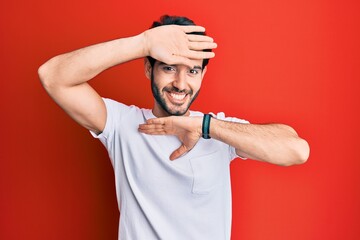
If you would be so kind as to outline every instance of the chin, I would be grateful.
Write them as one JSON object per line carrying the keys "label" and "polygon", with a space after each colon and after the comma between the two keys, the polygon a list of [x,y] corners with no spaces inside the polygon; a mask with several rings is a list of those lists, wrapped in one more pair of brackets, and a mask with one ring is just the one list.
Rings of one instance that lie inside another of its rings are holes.
{"label": "chin", "polygon": [[176,116],[181,116],[185,115],[187,111],[183,112],[182,110],[181,112],[179,111],[175,112],[172,112],[171,115]]}
{"label": "chin", "polygon": [[163,110],[170,115],[178,116],[182,116],[186,114],[188,110],[189,109],[171,109],[167,108]]}
{"label": "chin", "polygon": [[[184,107],[186,108],[166,108],[165,110],[168,114],[176,116],[181,116],[185,115],[188,111],[189,107]],[[186,105],[185,103],[184,105]]]}

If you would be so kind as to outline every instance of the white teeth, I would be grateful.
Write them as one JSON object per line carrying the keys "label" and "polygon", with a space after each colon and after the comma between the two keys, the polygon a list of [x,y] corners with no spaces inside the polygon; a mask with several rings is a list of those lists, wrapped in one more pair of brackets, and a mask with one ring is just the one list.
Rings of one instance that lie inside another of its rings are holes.
{"label": "white teeth", "polygon": [[170,93],[171,96],[175,99],[180,100],[185,99],[183,98],[187,95],[185,94],[180,94]]}

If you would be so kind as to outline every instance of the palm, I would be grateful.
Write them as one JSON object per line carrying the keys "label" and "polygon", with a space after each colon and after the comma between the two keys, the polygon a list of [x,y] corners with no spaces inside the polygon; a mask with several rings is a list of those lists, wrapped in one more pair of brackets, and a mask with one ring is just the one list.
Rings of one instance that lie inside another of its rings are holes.
{"label": "palm", "polygon": [[182,144],[182,145],[169,156],[171,160],[175,159],[179,157],[192,149],[198,141],[201,136],[199,129],[201,129],[201,118],[197,117],[181,117],[173,116],[172,117],[149,119],[147,123],[139,125],[139,131],[147,134],[158,135],[174,135],[178,137]]}
{"label": "palm", "polygon": [[147,45],[147,55],[151,56],[159,61],[169,64],[180,64],[189,65],[190,63],[189,59],[205,59],[214,57],[214,53],[210,52],[204,52],[203,49],[212,49],[217,47],[216,43],[214,43],[212,38],[207,36],[187,34],[193,32],[203,32],[205,28],[198,26],[182,26],[168,25],[166,26],[156,27],[145,32],[145,34]]}

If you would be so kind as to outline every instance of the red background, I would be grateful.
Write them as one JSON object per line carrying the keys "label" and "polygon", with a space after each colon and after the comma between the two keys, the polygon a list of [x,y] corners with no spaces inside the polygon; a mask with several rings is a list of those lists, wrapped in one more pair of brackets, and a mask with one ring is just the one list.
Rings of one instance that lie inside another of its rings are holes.
{"label": "red background", "polygon": [[[104,147],[85,130],[72,121],[47,95],[38,80],[37,68],[52,56],[95,43],[140,33],[162,14],[187,15],[200,25],[204,25],[219,45],[215,59],[211,60],[201,93],[193,109],[216,112],[223,111],[228,115],[244,118],[254,122],[280,122],[292,125],[311,145],[311,156],[306,164],[287,168],[254,161],[234,161],[231,166],[233,187],[233,217],[232,240],[277,240],[360,239],[360,161],[357,151],[360,147],[359,140],[360,22],[358,1],[285,0],[175,1],[160,0],[150,1],[78,1],[20,0],[16,1],[0,1],[0,61],[1,65],[0,86],[1,127],[0,162],[0,239],[116,239],[118,218],[113,172]],[[152,100],[148,80],[144,77],[142,60],[111,69],[98,76],[92,83],[101,95],[144,107],[152,107]]]}

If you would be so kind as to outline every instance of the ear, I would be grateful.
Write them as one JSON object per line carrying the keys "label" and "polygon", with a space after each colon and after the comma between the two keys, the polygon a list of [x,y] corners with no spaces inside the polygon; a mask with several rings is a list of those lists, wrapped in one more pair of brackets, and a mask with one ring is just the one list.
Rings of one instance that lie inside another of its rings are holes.
{"label": "ear", "polygon": [[144,67],[145,75],[150,81],[151,79],[151,74],[152,68],[150,63],[148,59],[146,58],[144,58]]}
{"label": "ear", "polygon": [[207,66],[205,66],[202,71],[201,77],[202,77],[203,80],[203,76],[204,78],[206,71],[207,73]]}

